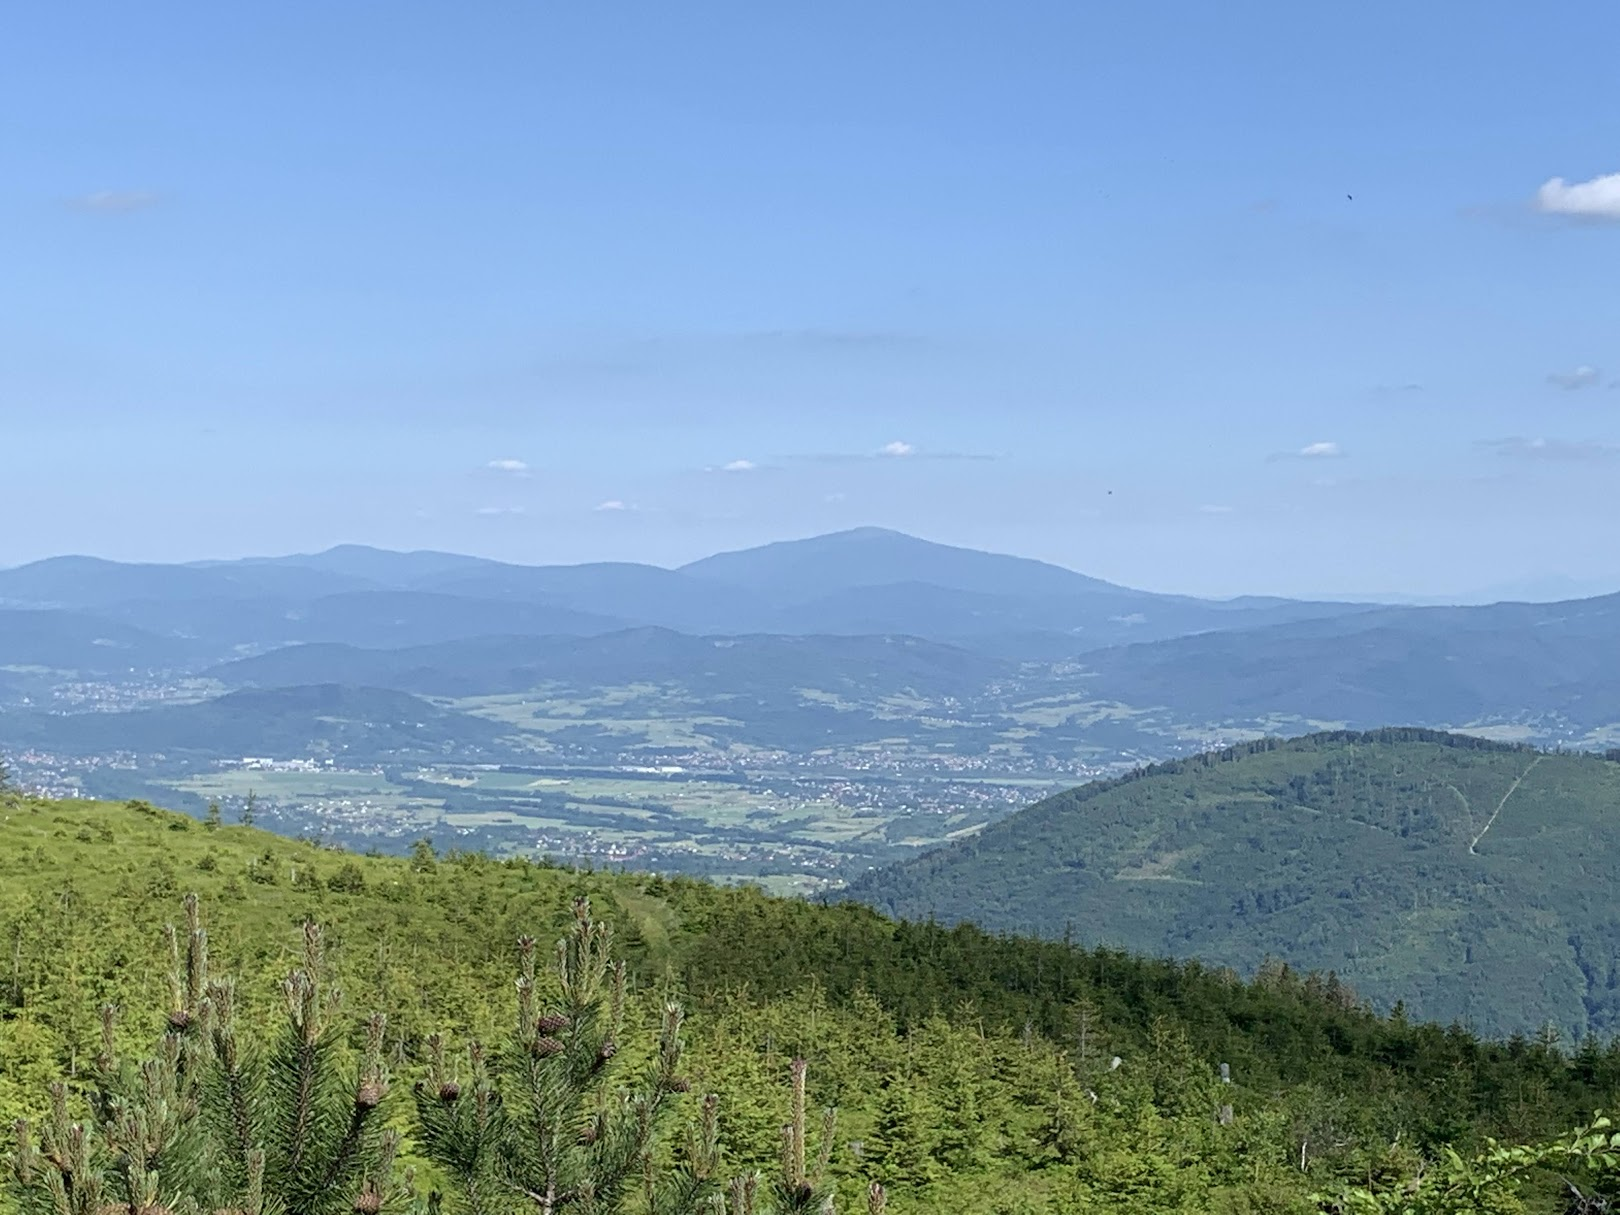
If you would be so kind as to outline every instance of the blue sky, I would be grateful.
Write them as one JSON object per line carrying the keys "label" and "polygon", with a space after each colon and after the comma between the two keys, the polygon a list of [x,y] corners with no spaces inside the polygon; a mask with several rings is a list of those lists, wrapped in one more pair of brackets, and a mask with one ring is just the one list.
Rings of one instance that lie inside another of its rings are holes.
{"label": "blue sky", "polygon": [[1620,587],[1620,303],[1620,122],[1611,91],[1620,9],[1609,3],[1190,3],[447,4],[112,4],[23,5],[0,44],[0,333],[0,564],[68,551],[159,560],[303,550],[349,541],[470,551],[519,561],[684,560],[718,549],[867,523],[1045,558],[1120,582],[1201,593],[1452,592],[1561,576],[1582,587]]}

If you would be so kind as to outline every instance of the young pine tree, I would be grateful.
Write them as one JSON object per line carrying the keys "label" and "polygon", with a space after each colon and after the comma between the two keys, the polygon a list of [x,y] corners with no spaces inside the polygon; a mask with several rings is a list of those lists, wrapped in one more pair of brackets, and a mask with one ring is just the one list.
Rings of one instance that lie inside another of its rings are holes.
{"label": "young pine tree", "polygon": [[622,1077],[615,1061],[623,1028],[626,970],[610,960],[611,926],[592,920],[587,901],[575,901],[575,926],[556,951],[557,1000],[542,1012],[533,938],[520,940],[516,1030],[506,1047],[491,1057],[476,1043],[469,1053],[470,1072],[464,1084],[446,1068],[440,1039],[429,1040],[433,1054],[429,1078],[415,1088],[422,1146],[451,1179],[452,1197],[471,1215],[524,1211],[537,1215],[617,1215],[639,1191],[650,1215],[691,1215],[712,1210],[718,1152],[714,1101],[707,1101],[685,1161],[660,1171],[653,1161],[659,1133],[689,1081],[680,1074],[682,1010],[666,1005],[658,1047],[641,1077]]}
{"label": "young pine tree", "polygon": [[[680,1072],[682,1011],[666,1004],[657,1048],[639,1076],[625,1077],[617,1065],[624,1026],[626,965],[610,960],[611,926],[591,919],[588,900],[578,899],[571,933],[556,946],[556,997],[542,1006],[533,938],[520,940],[516,1032],[494,1055],[473,1044],[464,1083],[445,1063],[442,1038],[430,1038],[430,1075],[416,1087],[420,1144],[451,1181],[450,1205],[471,1215],[614,1215],[629,1211],[653,1215],[834,1215],[825,1175],[834,1139],[833,1111],[826,1111],[822,1139],[813,1166],[808,1161],[805,1063],[793,1062],[790,1122],[783,1129],[782,1174],[772,1183],[752,1174],[720,1186],[718,1097],[705,1096],[683,1152],[672,1160],[659,1151],[661,1131],[691,1082]],[[878,1185],[867,1194],[869,1215],[882,1215],[885,1195]],[[441,1206],[446,1196],[433,1195],[429,1207]]]}
{"label": "young pine tree", "polygon": [[[791,1089],[790,1120],[782,1129],[781,1175],[768,1187],[756,1173],[734,1179],[730,1185],[730,1206],[717,1201],[713,1208],[717,1215],[834,1215],[833,1193],[825,1179],[836,1134],[836,1114],[831,1108],[824,1110],[819,1145],[813,1167],[808,1162],[807,1062],[798,1058],[791,1063],[790,1078]],[[874,1183],[868,1192],[869,1211],[882,1213],[885,1195],[882,1187]]]}
{"label": "young pine tree", "polygon": [[384,1127],[379,1107],[388,1089],[381,1063],[383,1021],[372,1017],[356,1067],[345,1066],[334,1024],[337,993],[324,985],[321,932],[306,924],[304,964],[283,983],[288,1012],[280,1034],[262,1045],[238,1037],[233,985],[209,979],[206,937],[195,896],[186,897],[187,936],[169,930],[172,962],[167,1028],[153,1056],[137,1062],[119,1057],[114,1044],[115,1008],[103,1009],[103,1043],[86,1121],[74,1119],[65,1083],[52,1088],[52,1112],[34,1140],[34,1127],[19,1121],[10,1162],[10,1195],[21,1215],[375,1215],[406,1193],[394,1184],[395,1136]]}

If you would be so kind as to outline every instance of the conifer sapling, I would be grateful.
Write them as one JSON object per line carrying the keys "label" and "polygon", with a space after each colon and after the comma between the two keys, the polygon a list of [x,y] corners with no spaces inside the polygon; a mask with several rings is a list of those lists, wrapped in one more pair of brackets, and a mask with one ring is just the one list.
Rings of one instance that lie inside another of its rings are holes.
{"label": "conifer sapling", "polygon": [[206,936],[195,895],[185,899],[187,932],[169,931],[171,964],[166,1028],[152,1056],[138,1062],[120,1057],[116,1041],[117,1009],[102,1009],[102,1041],[87,1120],[73,1117],[66,1084],[52,1086],[52,1113],[39,1130],[18,1121],[10,1161],[9,1193],[22,1215],[373,1215],[408,1194],[395,1180],[396,1135],[386,1129],[379,1109],[388,1089],[381,1061],[383,1018],[371,1018],[356,1067],[347,1066],[333,1022],[338,994],[325,985],[321,930],[305,925],[303,963],[282,985],[288,1012],[281,1032],[265,1044],[238,1035],[235,987],[227,980],[210,979]]}
{"label": "conifer sapling", "polygon": [[608,1215],[624,1210],[635,1196],[652,1215],[692,1215],[706,1209],[717,1161],[714,1101],[706,1100],[685,1160],[672,1169],[657,1170],[653,1155],[664,1120],[691,1083],[680,1073],[682,1011],[674,1004],[665,1006],[657,1049],[638,1077],[621,1077],[617,1061],[624,1025],[626,968],[610,959],[611,925],[593,920],[586,900],[575,901],[573,930],[556,947],[553,998],[542,1006],[534,939],[520,940],[516,1028],[510,1040],[493,1058],[477,1043],[470,1049],[465,1080],[446,1067],[442,1041],[432,1039],[430,1077],[415,1088],[422,1142],[427,1154],[450,1175],[456,1199],[473,1215],[522,1210],[544,1215]]}

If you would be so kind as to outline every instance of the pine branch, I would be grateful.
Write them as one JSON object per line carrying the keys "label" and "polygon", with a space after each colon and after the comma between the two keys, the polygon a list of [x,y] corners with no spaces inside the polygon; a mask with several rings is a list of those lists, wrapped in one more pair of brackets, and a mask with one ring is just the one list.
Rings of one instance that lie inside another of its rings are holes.
{"label": "pine branch", "polygon": [[[210,1000],[215,1009],[214,1050],[218,1063],[222,1088],[221,1100],[229,1149],[227,1155],[236,1167],[238,1184],[247,1184],[259,1140],[255,1110],[256,1103],[235,1031],[235,992],[233,982],[223,981],[210,986]],[[262,1152],[257,1155],[262,1169]]]}
{"label": "pine branch", "polygon": [[317,1184],[317,1192],[326,1192],[353,1169],[359,1159],[367,1129],[387,1091],[387,1084],[381,1068],[381,1051],[386,1022],[382,1014],[376,1014],[369,1020],[367,1044],[346,1130]]}

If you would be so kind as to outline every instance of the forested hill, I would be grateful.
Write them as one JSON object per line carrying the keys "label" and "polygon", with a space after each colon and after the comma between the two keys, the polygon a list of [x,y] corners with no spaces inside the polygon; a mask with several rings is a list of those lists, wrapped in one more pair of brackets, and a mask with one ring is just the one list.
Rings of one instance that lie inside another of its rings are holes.
{"label": "forested hill", "polygon": [[[1465,1150],[1486,1134],[1522,1139],[1554,1136],[1620,1098],[1620,1044],[1482,1041],[1461,1030],[1372,1015],[1338,981],[1271,966],[1252,983],[1212,970],[957,927],[896,923],[855,904],[825,907],[691,881],[573,870],[475,856],[359,857],[233,825],[215,827],[146,805],[32,801],[0,793],[0,932],[8,962],[0,976],[0,1120],[39,1111],[51,1076],[85,1076],[100,1046],[97,1007],[116,1002],[126,1046],[150,1040],[168,1008],[161,926],[177,918],[182,891],[202,894],[215,972],[237,975],[244,1019],[271,1022],[307,916],[321,921],[349,1015],[385,1010],[401,1102],[423,1065],[430,1032],[500,1041],[511,1011],[512,942],[521,933],[557,937],[578,894],[613,924],[632,971],[636,1024],[654,1024],[665,997],[685,1002],[694,1083],[720,1094],[726,1167],[770,1166],[778,1150],[786,1062],[797,1051],[810,1059],[814,1098],[841,1108],[835,1170],[846,1197],[876,1178],[890,1186],[892,1214],[1027,1215],[1085,1210],[1299,1214],[1318,1209],[1307,1194],[1375,1176],[1398,1185],[1448,1141]],[[1530,1210],[1560,1211],[1557,1178],[1547,1177]],[[1233,1084],[1218,1082],[1220,1062],[1230,1063]]]}
{"label": "forested hill", "polygon": [[1461,1020],[1487,1032],[1531,1031],[1549,1021],[1569,1033],[1620,1029],[1620,764],[1593,754],[1554,754],[1430,731],[1388,730],[1365,734],[1333,733],[1253,744],[1146,768],[1123,779],[1090,784],[1042,801],[966,840],[861,879],[850,893],[891,913],[1106,944],[1150,955],[1200,959],[1251,973],[1270,957],[1338,974],[1384,1008],[1400,1001],[1416,1016]]}

